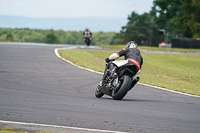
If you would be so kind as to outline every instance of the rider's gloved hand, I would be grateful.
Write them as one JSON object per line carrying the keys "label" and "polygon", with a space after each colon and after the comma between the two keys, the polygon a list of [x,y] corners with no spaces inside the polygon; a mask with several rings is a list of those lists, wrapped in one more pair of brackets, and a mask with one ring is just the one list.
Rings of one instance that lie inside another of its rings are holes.
{"label": "rider's gloved hand", "polygon": [[112,61],[108,58],[106,58],[105,61],[106,63],[110,63],[108,62]]}

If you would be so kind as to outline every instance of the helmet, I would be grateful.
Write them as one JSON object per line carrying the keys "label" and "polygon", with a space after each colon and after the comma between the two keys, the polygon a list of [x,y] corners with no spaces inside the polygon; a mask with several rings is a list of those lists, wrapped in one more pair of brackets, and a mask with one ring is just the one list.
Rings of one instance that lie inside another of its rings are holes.
{"label": "helmet", "polygon": [[86,30],[88,30],[88,27],[86,27]]}
{"label": "helmet", "polygon": [[137,43],[133,42],[135,41],[130,41],[126,46],[126,48],[137,48]]}

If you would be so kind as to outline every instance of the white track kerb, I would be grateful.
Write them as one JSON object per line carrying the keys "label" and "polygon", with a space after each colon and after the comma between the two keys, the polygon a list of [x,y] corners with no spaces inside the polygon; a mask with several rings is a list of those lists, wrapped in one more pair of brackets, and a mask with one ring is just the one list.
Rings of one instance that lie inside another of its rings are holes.
{"label": "white track kerb", "polygon": [[[81,67],[76,65],[70,61],[63,58],[59,55],[58,50],[65,49],[76,49],[76,47],[71,47],[67,48],[58,48],[54,49],[54,51],[57,57],[60,58],[65,61],[81,69],[87,70],[91,72],[93,72],[98,74],[102,74],[104,73],[94,71],[94,70],[86,68]],[[140,83],[138,83],[138,84],[149,87],[158,89],[171,92],[174,93],[175,93],[187,96],[195,97],[200,98],[200,96],[197,96],[189,94],[184,93],[171,90],[170,90],[163,88],[159,87],[146,84]]]}

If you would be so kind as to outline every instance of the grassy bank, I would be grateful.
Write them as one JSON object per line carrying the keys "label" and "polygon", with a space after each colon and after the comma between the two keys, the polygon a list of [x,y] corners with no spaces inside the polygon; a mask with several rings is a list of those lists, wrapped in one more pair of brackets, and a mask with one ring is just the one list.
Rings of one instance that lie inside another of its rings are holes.
{"label": "grassy bank", "polygon": [[[142,83],[153,85],[177,91],[191,94],[196,95],[200,95],[200,55],[172,54],[160,54],[146,53],[142,53],[143,59],[144,57],[144,62],[143,69],[140,75],[141,80],[139,81]],[[106,57],[107,57],[114,52],[112,51],[101,51],[81,50],[59,50],[59,54],[64,58],[80,66],[93,69],[94,70],[101,72],[103,72],[105,65],[104,61]]]}
{"label": "grassy bank", "polygon": [[[200,52],[200,49],[190,49],[176,48],[164,48],[154,47],[142,46],[138,46],[139,49],[151,50],[160,51],[173,51],[188,52]],[[104,48],[108,48],[113,49],[113,48],[120,49],[125,48],[125,45],[101,45],[100,47]]]}

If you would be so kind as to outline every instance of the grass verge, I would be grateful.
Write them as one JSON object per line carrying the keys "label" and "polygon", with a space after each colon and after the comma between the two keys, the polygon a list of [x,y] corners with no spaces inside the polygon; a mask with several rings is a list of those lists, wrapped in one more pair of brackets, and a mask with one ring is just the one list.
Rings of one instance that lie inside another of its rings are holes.
{"label": "grass verge", "polygon": [[[186,93],[200,96],[200,55],[175,54],[162,54],[146,53],[142,53],[142,55],[144,59],[143,69],[141,73],[140,74],[140,78],[141,78],[140,82],[143,83],[173,90]],[[103,73],[105,65],[104,61],[106,57],[107,57],[114,52],[112,51],[102,51],[82,50],[58,50],[59,54],[64,58],[70,61],[79,66],[92,69]]]}
{"label": "grass verge", "polygon": [[51,133],[49,132],[31,132],[18,130],[15,130],[10,127],[6,127],[8,128],[4,128],[0,129],[0,132],[3,133]]}

